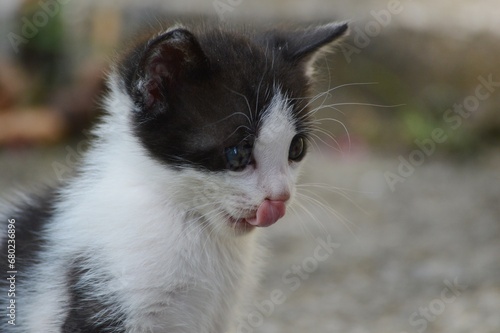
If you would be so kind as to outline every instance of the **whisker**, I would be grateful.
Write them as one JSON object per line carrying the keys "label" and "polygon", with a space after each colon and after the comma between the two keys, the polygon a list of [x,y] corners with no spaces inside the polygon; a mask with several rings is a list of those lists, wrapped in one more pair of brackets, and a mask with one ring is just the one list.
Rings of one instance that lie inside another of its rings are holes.
{"label": "whisker", "polygon": [[235,94],[239,96],[244,98],[246,104],[249,112],[250,113],[250,117],[249,117],[245,115],[247,118],[251,127],[255,125],[255,120],[253,116],[252,109],[250,105],[250,103],[247,97],[243,94],[236,91],[225,86],[226,89]]}
{"label": "whisker", "polygon": [[312,97],[304,97],[294,98],[294,100],[302,100],[307,98],[308,102],[301,111],[305,108],[306,108],[310,105],[315,102],[320,98],[326,96],[326,97],[331,96],[331,93],[338,89],[345,87],[357,86],[366,85],[371,85],[378,84],[378,82],[362,82],[356,83],[348,83],[339,85],[328,89],[319,93]]}
{"label": "whisker", "polygon": [[338,219],[355,238],[359,241],[359,240],[356,234],[351,227],[352,226],[357,228],[358,229],[357,225],[345,217],[345,216],[323,202],[310,196],[303,193],[297,192],[297,195],[308,201],[313,204],[316,205],[328,213],[331,214]]}
{"label": "whisker", "polygon": [[364,214],[369,215],[366,211],[350,197],[348,195],[346,192],[361,194],[372,194],[367,192],[356,191],[348,189],[336,187],[327,184],[311,183],[305,183],[296,185],[298,189],[309,187],[317,188],[331,193],[340,195],[341,197],[345,199],[352,204],[356,208]]}
{"label": "whisker", "polygon": [[[303,210],[311,219],[313,221],[319,226],[322,232],[327,233],[327,229],[319,219],[317,216],[316,216],[300,202],[296,202],[295,205],[299,208]],[[307,228],[305,227],[308,225],[304,225],[304,231],[308,233],[312,238],[313,239],[315,238],[313,233]]]}
{"label": "whisker", "polygon": [[368,103],[367,103],[347,102],[342,102],[344,103],[336,103],[324,106],[322,107],[339,106],[347,106],[345,105],[352,106],[367,106],[383,108],[395,108],[405,106],[406,104],[387,105]]}

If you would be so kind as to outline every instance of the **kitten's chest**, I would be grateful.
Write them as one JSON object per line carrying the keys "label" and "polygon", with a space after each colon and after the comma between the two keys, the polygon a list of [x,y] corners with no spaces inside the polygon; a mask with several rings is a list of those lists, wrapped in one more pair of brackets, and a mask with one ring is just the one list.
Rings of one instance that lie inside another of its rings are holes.
{"label": "kitten's chest", "polygon": [[126,254],[129,260],[124,260],[121,265],[116,265],[115,272],[116,280],[125,308],[129,309],[130,332],[204,332],[208,333],[225,332],[228,321],[234,319],[235,307],[254,284],[255,262],[253,244],[242,241],[241,245],[216,243],[213,239],[201,237],[197,241],[186,236],[177,239],[177,244],[164,244],[144,243],[142,251],[133,250]]}
{"label": "kitten's chest", "polygon": [[144,277],[143,287],[130,288],[124,295],[129,301],[128,307],[133,309],[129,315],[130,321],[129,327],[131,332],[193,332],[208,333],[225,332],[229,321],[234,319],[234,305],[237,304],[246,285],[244,274],[230,271],[221,266],[221,273],[226,272],[225,276],[214,274],[203,274],[202,272],[188,271],[177,273],[175,277],[166,278],[162,281],[157,281],[153,278]]}
{"label": "kitten's chest", "polygon": [[[235,306],[253,290],[258,269],[256,258],[261,249],[256,242],[256,231],[240,237],[224,238],[208,229],[199,217],[190,219],[173,205],[165,204],[158,195],[143,187],[135,187],[133,195],[124,189],[119,196],[104,195],[107,187],[103,185],[99,195],[76,205],[78,216],[70,226],[60,221],[67,221],[71,216],[61,216],[54,232],[62,234],[60,238],[67,245],[60,248],[73,248],[78,252],[88,254],[92,260],[85,260],[90,266],[83,280],[95,281],[91,272],[99,272],[99,282],[91,286],[97,301],[116,310],[119,316],[125,318],[124,323],[127,333],[144,332],[179,332],[220,333],[226,331],[228,322],[234,320]],[[120,198],[119,204],[115,202],[115,196]],[[71,239],[63,235],[74,235]],[[62,252],[60,257],[67,257]]]}

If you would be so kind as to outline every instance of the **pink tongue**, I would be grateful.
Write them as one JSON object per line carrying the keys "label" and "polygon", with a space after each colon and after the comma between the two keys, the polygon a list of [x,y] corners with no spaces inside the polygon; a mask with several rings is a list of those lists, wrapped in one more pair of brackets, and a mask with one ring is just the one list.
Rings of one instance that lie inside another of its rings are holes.
{"label": "pink tongue", "polygon": [[285,215],[286,209],[285,203],[282,201],[275,201],[265,200],[260,206],[257,211],[256,218],[247,219],[248,223],[254,226],[261,227],[268,227],[276,222]]}

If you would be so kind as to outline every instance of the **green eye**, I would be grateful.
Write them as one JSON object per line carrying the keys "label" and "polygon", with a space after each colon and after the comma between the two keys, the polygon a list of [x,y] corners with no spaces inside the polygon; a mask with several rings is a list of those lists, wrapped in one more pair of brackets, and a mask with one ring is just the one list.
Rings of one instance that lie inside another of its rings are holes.
{"label": "green eye", "polygon": [[289,150],[289,160],[296,162],[300,161],[304,157],[306,150],[306,143],[304,137],[300,135],[296,135],[292,140]]}
{"label": "green eye", "polygon": [[232,171],[241,171],[247,167],[252,161],[252,154],[253,146],[249,141],[245,141],[234,147],[225,148],[225,152],[226,164],[226,168]]}

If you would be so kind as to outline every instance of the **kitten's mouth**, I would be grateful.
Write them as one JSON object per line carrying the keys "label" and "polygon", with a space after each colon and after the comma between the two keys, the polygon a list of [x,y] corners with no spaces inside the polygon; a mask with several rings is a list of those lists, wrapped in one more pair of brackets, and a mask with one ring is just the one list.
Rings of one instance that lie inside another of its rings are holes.
{"label": "kitten's mouth", "polygon": [[286,211],[286,204],[282,201],[277,201],[265,200],[258,208],[256,212],[251,217],[237,219],[232,217],[229,218],[230,222],[239,225],[243,225],[246,227],[269,227],[275,223],[285,215]]}

